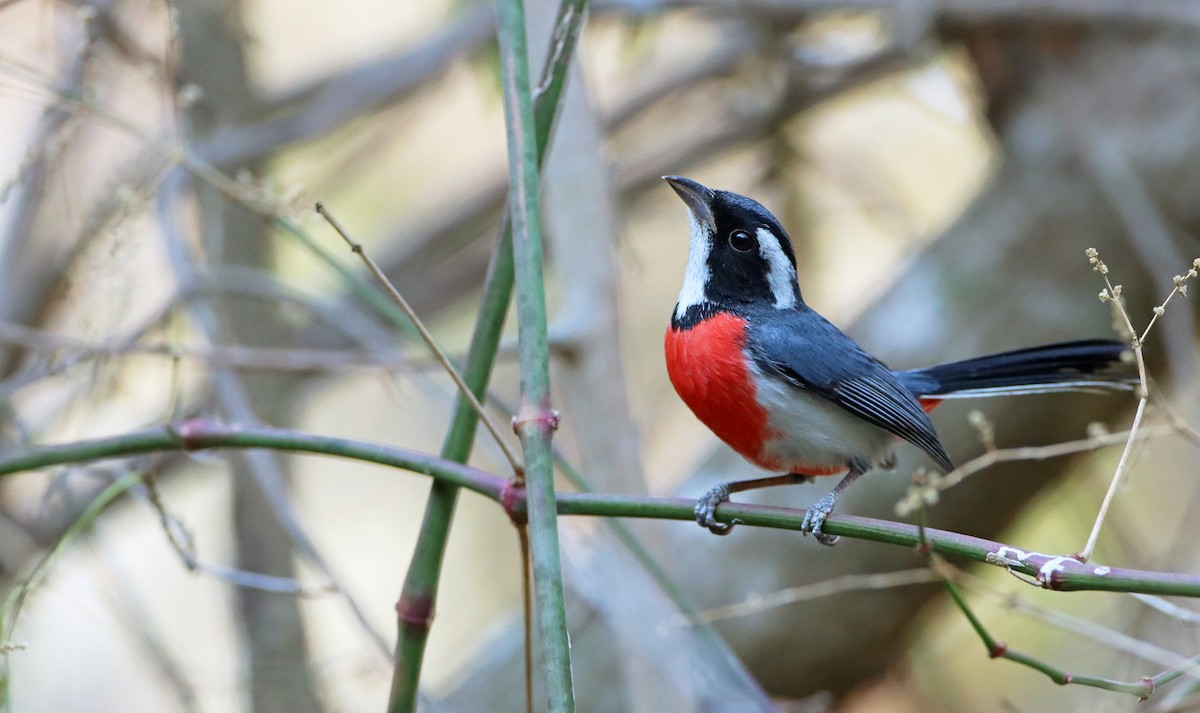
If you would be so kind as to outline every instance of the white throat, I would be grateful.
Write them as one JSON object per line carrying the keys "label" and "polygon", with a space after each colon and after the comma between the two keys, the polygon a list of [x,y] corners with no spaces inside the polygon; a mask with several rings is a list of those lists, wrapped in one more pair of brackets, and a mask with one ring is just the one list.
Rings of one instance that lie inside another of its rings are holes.
{"label": "white throat", "polygon": [[689,307],[701,304],[705,301],[705,288],[711,275],[708,261],[713,245],[713,235],[711,229],[699,222],[689,211],[691,226],[689,253],[682,285],[674,314],[676,318],[682,318]]}

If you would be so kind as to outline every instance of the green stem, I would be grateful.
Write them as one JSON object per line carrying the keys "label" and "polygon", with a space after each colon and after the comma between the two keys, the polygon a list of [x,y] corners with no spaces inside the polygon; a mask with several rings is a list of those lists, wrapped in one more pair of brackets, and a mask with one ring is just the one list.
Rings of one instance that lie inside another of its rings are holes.
{"label": "green stem", "polygon": [[[1105,678],[1071,673],[1031,655],[1008,648],[1006,644],[998,641],[991,635],[966,602],[951,578],[945,578],[944,584],[953,601],[967,619],[983,643],[990,657],[1009,660],[1042,673],[1059,685],[1074,684],[1134,695],[1141,699],[1148,697],[1153,691],[1156,681],[1148,677],[1132,682],[1126,682]],[[1195,660],[1190,660],[1159,675],[1161,677],[1176,677],[1193,664]]]}
{"label": "green stem", "polygon": [[994,638],[963,597],[957,585],[935,553],[936,547],[929,538],[929,532],[924,526],[925,512],[923,506],[919,512],[918,539],[921,550],[926,552],[932,568],[942,574],[944,586],[955,605],[965,617],[984,645],[989,657],[1009,660],[1042,673],[1059,685],[1079,685],[1135,695],[1143,701],[1154,692],[1156,685],[1173,680],[1194,666],[1200,657],[1189,659],[1153,677],[1145,677],[1135,682],[1127,682],[1093,676],[1073,674],[1032,655],[1010,649],[1006,644]]}
{"label": "green stem", "polygon": [[260,448],[340,457],[386,465],[430,476],[499,501],[507,480],[462,464],[448,461],[427,453],[377,444],[266,427],[229,425],[203,419],[192,419],[176,425],[145,430],[105,438],[32,448],[25,451],[0,456],[0,476],[70,463],[92,462],[106,459],[162,452]]}
{"label": "green stem", "polygon": [[[174,427],[161,427],[107,438],[31,448],[26,451],[0,455],[0,476],[53,466],[153,453],[221,449],[263,448],[348,458],[407,470],[476,492],[504,506],[518,519],[527,511],[525,495],[502,477],[430,454],[383,445],[266,427],[227,425],[196,418]],[[1116,568],[1027,551],[986,539],[926,528],[924,542],[936,553],[1000,566],[1033,579],[1045,588],[1062,590],[1068,581],[1071,591],[1116,591],[1200,598],[1200,576]],[[560,515],[660,519],[694,522],[693,499],[596,494],[559,493],[554,497]],[[923,544],[916,525],[836,514],[828,519],[822,529],[830,534],[911,548]],[[727,522],[735,517],[744,525],[801,531],[805,510],[770,506],[726,503],[718,510],[718,519]]]}
{"label": "green stem", "polygon": [[498,0],[498,29],[509,160],[509,212],[513,225],[513,247],[521,376],[521,405],[516,424],[523,445],[528,497],[528,518],[537,636],[540,643],[540,658],[549,696],[550,710],[556,713],[574,712],[570,657],[558,538],[551,443],[558,416],[551,408],[549,374],[549,353],[543,271],[538,168],[538,149],[533,112],[526,42],[523,0]]}
{"label": "green stem", "polygon": [[[421,529],[397,607],[399,617],[396,656],[389,706],[391,713],[410,713],[415,710],[421,667],[436,600],[446,545],[458,494],[458,485],[435,479],[428,499]],[[506,311],[513,290],[512,223],[506,212],[490,266],[463,377],[471,391],[481,398],[486,388],[500,338]],[[539,168],[545,157],[568,69],[583,22],[587,0],[564,0],[560,8],[551,47],[545,62],[541,89],[535,103],[537,160]],[[442,448],[442,458],[465,463],[470,453],[478,418],[469,403],[461,397],[456,400],[454,416]]]}
{"label": "green stem", "polygon": [[[434,611],[446,545],[459,490],[459,485],[436,479],[431,489],[415,549],[397,605],[398,635],[389,709],[392,713],[409,713],[415,710],[422,663]],[[493,254],[463,377],[469,389],[480,399],[485,392],[499,343],[513,284],[510,230],[505,227]],[[470,454],[478,419],[470,403],[460,395],[456,400],[454,415],[441,452],[443,459],[464,463]]]}

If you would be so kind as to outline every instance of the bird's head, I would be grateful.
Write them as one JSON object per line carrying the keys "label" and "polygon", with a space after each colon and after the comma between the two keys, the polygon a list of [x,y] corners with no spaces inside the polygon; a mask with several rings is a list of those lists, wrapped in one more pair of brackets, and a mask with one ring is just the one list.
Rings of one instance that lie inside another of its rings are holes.
{"label": "bird's head", "polygon": [[779,309],[791,309],[802,301],[797,281],[796,259],[789,237],[777,219],[758,202],[736,193],[712,190],[692,180],[678,176],[664,176],[666,180],[687,205],[691,220],[689,257],[675,313],[676,319],[682,319],[689,308],[709,306],[735,309],[740,306],[769,305]]}

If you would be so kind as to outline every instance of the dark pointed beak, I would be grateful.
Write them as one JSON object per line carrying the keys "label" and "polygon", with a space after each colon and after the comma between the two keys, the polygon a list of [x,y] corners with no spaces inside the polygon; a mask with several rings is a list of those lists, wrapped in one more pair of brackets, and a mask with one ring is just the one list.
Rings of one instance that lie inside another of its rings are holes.
{"label": "dark pointed beak", "polygon": [[712,211],[712,206],[715,196],[714,191],[695,181],[679,176],[670,175],[663,177],[686,204],[698,223],[711,227],[715,227],[715,222]]}

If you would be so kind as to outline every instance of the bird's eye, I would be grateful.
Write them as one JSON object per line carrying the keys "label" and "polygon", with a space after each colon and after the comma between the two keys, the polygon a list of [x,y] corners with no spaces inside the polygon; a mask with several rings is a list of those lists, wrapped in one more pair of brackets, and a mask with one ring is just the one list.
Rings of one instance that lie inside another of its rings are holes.
{"label": "bird's eye", "polygon": [[754,237],[747,231],[739,229],[732,232],[729,237],[729,243],[732,248],[739,252],[748,252],[754,247],[755,241]]}

